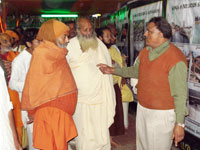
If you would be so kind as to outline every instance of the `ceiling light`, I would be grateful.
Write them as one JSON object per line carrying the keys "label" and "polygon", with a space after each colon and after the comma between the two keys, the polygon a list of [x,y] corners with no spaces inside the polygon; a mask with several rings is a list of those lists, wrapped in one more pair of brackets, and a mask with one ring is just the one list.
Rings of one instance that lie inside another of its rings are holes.
{"label": "ceiling light", "polygon": [[41,17],[46,18],[76,18],[79,16],[76,14],[42,14]]}
{"label": "ceiling light", "polygon": [[94,14],[91,16],[97,18],[101,16],[101,14]]}
{"label": "ceiling light", "polygon": [[56,9],[52,9],[54,10],[42,10],[40,11],[44,14],[78,14],[78,12],[72,12],[68,10]]}

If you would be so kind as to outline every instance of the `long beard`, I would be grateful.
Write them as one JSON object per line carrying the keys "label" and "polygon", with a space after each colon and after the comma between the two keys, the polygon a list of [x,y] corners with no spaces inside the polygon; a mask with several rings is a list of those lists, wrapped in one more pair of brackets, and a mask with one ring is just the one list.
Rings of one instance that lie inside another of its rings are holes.
{"label": "long beard", "polygon": [[85,36],[83,35],[79,32],[77,32],[77,37],[79,41],[80,45],[82,51],[85,52],[90,49],[95,50],[98,46],[98,42],[96,36],[96,35],[94,32],[93,34],[89,36]]}

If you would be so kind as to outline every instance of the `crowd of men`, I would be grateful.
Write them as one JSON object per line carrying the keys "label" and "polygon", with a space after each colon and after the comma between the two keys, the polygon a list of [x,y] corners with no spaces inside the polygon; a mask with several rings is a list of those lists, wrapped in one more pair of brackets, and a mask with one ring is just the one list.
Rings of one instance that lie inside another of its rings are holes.
{"label": "crowd of men", "polygon": [[118,146],[112,137],[115,136],[123,135],[128,128],[128,113],[129,103],[133,101],[133,93],[127,82],[127,78],[138,78],[137,93],[138,97],[138,101],[136,123],[136,140],[137,150],[171,150],[173,138],[176,146],[184,137],[184,117],[188,114],[186,106],[187,92],[187,62],[182,52],[170,42],[172,31],[168,22],[163,17],[154,17],[149,22],[144,36],[146,37],[146,45],[137,58],[135,64],[128,68],[126,62],[126,57],[116,45],[117,28],[111,24],[106,27],[95,29],[90,20],[85,17],[77,18],[76,24],[72,22],[63,23],[54,19],[51,19],[43,23],[39,29],[33,28],[29,28],[24,31],[19,28],[12,30],[8,30],[0,35],[0,72],[1,74],[0,79],[1,89],[0,94],[1,104],[0,115],[2,119],[0,131],[4,139],[0,140],[0,147],[6,150],[20,150],[24,149],[35,150],[106,150],[111,150],[111,145]]}

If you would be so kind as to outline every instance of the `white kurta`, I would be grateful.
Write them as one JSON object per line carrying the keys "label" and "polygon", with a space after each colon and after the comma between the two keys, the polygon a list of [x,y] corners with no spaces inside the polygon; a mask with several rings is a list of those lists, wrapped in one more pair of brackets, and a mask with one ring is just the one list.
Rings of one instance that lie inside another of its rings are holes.
{"label": "white kurta", "polygon": [[3,69],[0,66],[0,149],[5,150],[13,150],[15,149],[14,142],[11,129],[10,126],[10,124],[8,116],[9,111],[13,108],[12,103],[11,104],[9,96],[8,94],[7,87],[6,83]]}
{"label": "white kurta", "polygon": [[10,88],[13,90],[17,91],[19,94],[20,99],[21,101],[21,97],[24,86],[25,81],[27,73],[29,68],[32,55],[27,51],[26,50],[25,48],[19,55],[15,57],[15,58],[12,62],[12,66],[11,77],[9,83]]}
{"label": "white kurta", "polygon": [[[12,62],[11,78],[10,79],[9,83],[9,87],[13,90],[17,91],[19,95],[20,100],[21,102],[21,97],[24,86],[25,81],[27,73],[29,68],[30,62],[32,56],[29,52],[24,49]],[[22,116],[22,120],[25,127],[26,128],[27,123],[26,123],[28,120],[28,116],[26,111],[23,111],[21,112]]]}
{"label": "white kurta", "polygon": [[[17,91],[19,95],[20,101],[21,101],[22,92],[24,87],[25,82],[27,73],[29,69],[31,59],[32,55],[25,49],[12,61],[12,66],[11,77],[9,83],[9,87],[13,90]],[[25,111],[21,111],[22,116],[22,120],[25,128],[27,128],[28,136],[29,150],[34,150],[32,141],[33,125],[34,124],[31,124],[27,125],[28,117],[27,112]]]}
{"label": "white kurta", "polygon": [[69,51],[67,57],[68,62],[70,66],[77,85],[78,91],[78,101],[75,113],[73,116],[78,132],[78,136],[75,140],[77,150],[110,150],[109,131],[109,127],[114,122],[113,118],[115,114],[115,95],[113,87],[113,80],[111,75],[103,75],[99,69],[96,65],[100,63],[107,64],[111,66],[111,59],[108,50],[102,42],[98,38],[98,48],[94,50],[90,49],[86,52],[83,53],[80,47],[77,37],[71,39],[69,44],[67,48]]}

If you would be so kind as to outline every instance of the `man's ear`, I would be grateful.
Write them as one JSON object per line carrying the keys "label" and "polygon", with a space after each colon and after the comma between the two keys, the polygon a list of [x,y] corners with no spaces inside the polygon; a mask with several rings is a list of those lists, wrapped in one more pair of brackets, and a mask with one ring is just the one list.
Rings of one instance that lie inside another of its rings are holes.
{"label": "man's ear", "polygon": [[30,42],[26,42],[26,44],[29,48],[33,46],[32,45]]}
{"label": "man's ear", "polygon": [[161,31],[159,34],[161,38],[164,38],[163,33]]}

